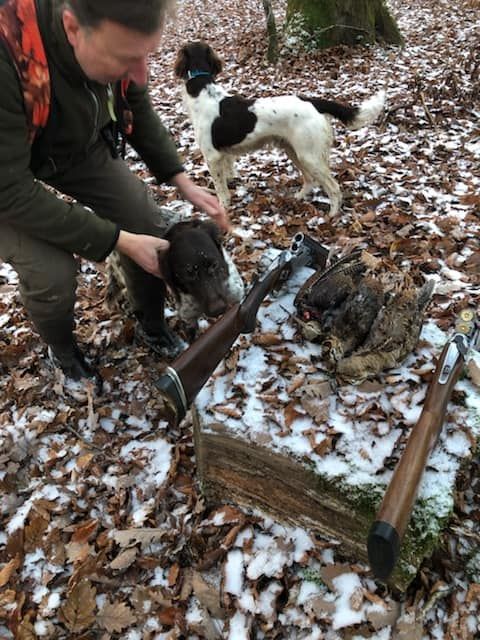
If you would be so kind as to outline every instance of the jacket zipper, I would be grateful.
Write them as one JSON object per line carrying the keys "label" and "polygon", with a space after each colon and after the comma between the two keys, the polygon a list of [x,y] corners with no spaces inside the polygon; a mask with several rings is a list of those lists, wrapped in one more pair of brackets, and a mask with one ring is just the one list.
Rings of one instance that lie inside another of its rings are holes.
{"label": "jacket zipper", "polygon": [[88,148],[90,148],[96,141],[98,137],[99,129],[99,117],[100,107],[98,98],[93,89],[89,87],[88,83],[85,83],[85,87],[92,98],[94,105],[94,126],[92,135],[88,143]]}

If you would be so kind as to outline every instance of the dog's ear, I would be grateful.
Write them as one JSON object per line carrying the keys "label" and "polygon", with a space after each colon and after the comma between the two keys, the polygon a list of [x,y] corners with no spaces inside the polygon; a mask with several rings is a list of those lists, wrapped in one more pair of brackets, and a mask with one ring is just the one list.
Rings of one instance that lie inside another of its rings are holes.
{"label": "dog's ear", "polygon": [[221,230],[215,222],[211,221],[203,221],[202,224],[203,229],[208,233],[220,251],[222,247],[222,240],[223,234]]}
{"label": "dog's ear", "polygon": [[185,45],[178,51],[177,56],[174,67],[174,72],[176,77],[183,79],[186,77],[188,69],[188,47],[189,46]]}
{"label": "dog's ear", "polygon": [[214,51],[211,46],[207,45],[207,60],[210,67],[211,72],[214,77],[220,73],[222,69],[222,61]]}

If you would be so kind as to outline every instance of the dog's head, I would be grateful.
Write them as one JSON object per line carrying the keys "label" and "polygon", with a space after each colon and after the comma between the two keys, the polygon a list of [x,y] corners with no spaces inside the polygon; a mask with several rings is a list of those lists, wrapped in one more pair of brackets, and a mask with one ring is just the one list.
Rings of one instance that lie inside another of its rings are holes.
{"label": "dog's head", "polygon": [[220,59],[213,50],[207,43],[200,41],[185,44],[178,52],[174,68],[175,75],[179,78],[185,80],[189,79],[189,73],[194,74],[199,71],[202,74],[209,74],[214,78],[219,74],[222,69],[222,63]]}
{"label": "dog's head", "polygon": [[192,295],[202,313],[210,317],[217,317],[226,311],[228,304],[228,284],[229,270],[222,251],[220,230],[212,221],[190,220],[175,224],[164,237],[171,243],[162,267],[165,280],[176,294],[182,293]]}

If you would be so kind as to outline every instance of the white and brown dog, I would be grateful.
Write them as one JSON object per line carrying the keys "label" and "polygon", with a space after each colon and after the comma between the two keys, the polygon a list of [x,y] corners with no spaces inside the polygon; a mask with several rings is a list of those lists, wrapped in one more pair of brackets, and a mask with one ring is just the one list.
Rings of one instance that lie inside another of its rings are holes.
{"label": "white and brown dog", "polygon": [[184,81],[184,102],[192,122],[197,142],[208,166],[218,196],[224,207],[229,204],[228,180],[233,176],[233,157],[256,150],[270,143],[285,150],[288,156],[303,176],[303,187],[296,197],[303,198],[315,187],[322,187],[330,199],[330,215],[338,213],[341,202],[341,191],[329,168],[329,157],[333,139],[331,117],[337,118],[351,129],[357,129],[373,122],[382,111],[385,100],[385,91],[380,91],[356,107],[318,98],[299,97],[292,95],[251,99],[236,95],[230,95],[214,81],[222,68],[222,63],[211,47],[203,42],[194,42],[181,47],[175,65],[175,74]]}

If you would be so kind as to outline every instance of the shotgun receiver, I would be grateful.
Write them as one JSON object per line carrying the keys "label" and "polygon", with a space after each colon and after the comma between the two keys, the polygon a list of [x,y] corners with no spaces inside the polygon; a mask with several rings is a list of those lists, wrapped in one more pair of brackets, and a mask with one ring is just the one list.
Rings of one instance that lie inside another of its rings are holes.
{"label": "shotgun receiver", "polygon": [[467,308],[461,312],[455,324],[455,332],[444,346],[432,379],[429,385],[423,408],[418,421],[412,429],[403,453],[398,462],[368,536],[367,546],[369,562],[375,577],[382,581],[387,581],[393,570],[398,558],[401,542],[411,514],[421,479],[429,457],[438,440],[449,400],[460,375],[470,347],[476,347],[480,337],[479,325],[474,309]]}
{"label": "shotgun receiver", "polygon": [[258,276],[241,302],[234,305],[173,362],[155,383],[167,401],[174,423],[183,419],[191,403],[235,341],[239,334],[254,332],[257,313],[263,299],[273,290],[278,289],[288,278],[293,269],[305,266],[316,268],[324,268],[330,251],[311,238],[301,233],[296,233],[289,249],[283,250],[272,262],[266,271]]}

